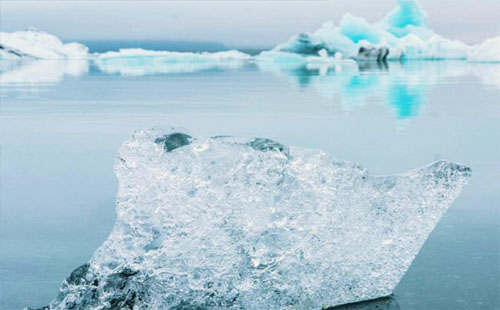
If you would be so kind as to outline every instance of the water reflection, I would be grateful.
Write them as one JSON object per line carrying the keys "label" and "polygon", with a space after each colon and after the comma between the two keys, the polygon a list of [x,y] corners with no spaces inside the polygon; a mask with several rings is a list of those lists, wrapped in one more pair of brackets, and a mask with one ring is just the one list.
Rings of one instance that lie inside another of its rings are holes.
{"label": "water reflection", "polygon": [[259,66],[261,70],[268,71],[281,75],[286,75],[302,88],[311,88],[327,99],[335,102],[339,97],[344,110],[351,110],[370,103],[383,103],[392,108],[395,119],[409,119],[418,116],[425,103],[427,88],[433,82],[428,79],[427,70],[419,70],[400,64],[381,62],[360,62],[356,64],[344,63],[326,68],[316,68],[312,69],[305,66],[298,68]]}
{"label": "water reflection", "polygon": [[303,89],[311,89],[332,102],[340,101],[344,110],[349,111],[370,104],[382,104],[390,108],[395,118],[402,121],[411,119],[420,115],[426,103],[428,93],[436,84],[470,75],[476,76],[485,85],[500,88],[500,64],[474,64],[458,61],[414,62],[385,62],[367,61],[355,63],[348,62],[314,68],[304,65],[299,67],[280,64],[270,65],[266,64],[258,66],[260,70],[289,78],[292,83]]}
{"label": "water reflection", "polygon": [[401,308],[393,297],[386,297],[373,300],[349,304],[333,307],[328,308],[325,310],[384,310],[400,310]]}
{"label": "water reflection", "polygon": [[387,71],[389,68],[387,61],[368,61],[364,60],[366,61],[358,61],[357,64],[360,72],[381,71]]}
{"label": "water reflection", "polygon": [[461,61],[414,62],[388,62],[366,61],[362,62],[346,61],[335,63],[287,63],[243,61],[239,60],[226,61],[174,63],[151,57],[133,58],[120,58],[103,61],[84,60],[68,61],[40,60],[24,62],[10,62],[3,60],[0,64],[0,81],[3,96],[7,91],[24,93],[37,91],[45,87],[54,85],[68,78],[77,78],[89,74],[118,74],[124,76],[166,75],[177,73],[197,73],[209,71],[246,70],[256,70],[286,78],[302,90],[312,90],[334,104],[340,102],[343,110],[348,111],[358,109],[367,105],[384,105],[401,124],[420,115],[425,107],[428,91],[435,85],[448,79],[471,75],[478,77],[482,84],[500,89],[500,64],[473,64]]}
{"label": "water reflection", "polygon": [[4,86],[16,86],[25,86],[46,84],[51,85],[57,84],[67,77],[80,77],[89,72],[89,64],[87,60],[42,60],[20,61],[8,61],[2,60],[0,67],[0,84]]}

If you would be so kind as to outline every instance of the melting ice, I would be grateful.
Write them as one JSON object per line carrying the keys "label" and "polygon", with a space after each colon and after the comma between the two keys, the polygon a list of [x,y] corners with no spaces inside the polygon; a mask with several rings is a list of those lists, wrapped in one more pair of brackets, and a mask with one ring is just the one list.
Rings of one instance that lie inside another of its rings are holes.
{"label": "melting ice", "polygon": [[89,262],[76,269],[63,284],[59,294],[51,304],[50,309],[316,309],[390,295],[439,219],[458,195],[470,177],[470,168],[442,160],[401,175],[374,176],[357,164],[336,159],[323,151],[286,146],[270,139],[227,137],[197,138],[183,129],[169,128],[162,130],[139,131],[123,144],[117,155],[115,170],[119,183],[116,208],[118,217],[112,234],[97,250]]}

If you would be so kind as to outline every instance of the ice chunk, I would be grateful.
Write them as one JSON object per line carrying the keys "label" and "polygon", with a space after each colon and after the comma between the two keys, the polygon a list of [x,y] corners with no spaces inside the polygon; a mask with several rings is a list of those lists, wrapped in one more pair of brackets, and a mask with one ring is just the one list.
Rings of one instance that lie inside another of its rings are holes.
{"label": "ice chunk", "polygon": [[492,38],[486,40],[481,44],[473,48],[468,58],[469,61],[478,62],[500,62],[500,36]]}
{"label": "ice chunk", "polygon": [[109,73],[119,73],[123,75],[139,75],[163,73],[193,72],[221,67],[226,68],[237,68],[243,65],[247,60],[251,59],[250,55],[234,50],[210,53],[206,52],[200,53],[182,52],[154,51],[136,48],[132,49],[121,49],[117,52],[107,52],[99,55],[96,62],[100,70]]}
{"label": "ice chunk", "polygon": [[0,34],[0,59],[21,59],[25,58],[44,59],[80,59],[88,57],[88,48],[78,43],[71,43],[63,44],[57,37],[34,28],[28,28],[27,30],[10,33],[2,32]]}
{"label": "ice chunk", "polygon": [[[63,284],[59,296],[50,304],[50,309],[263,309],[314,309],[376,298],[391,294],[429,234],[470,177],[470,168],[442,160],[402,175],[373,177],[359,165],[339,160],[322,151],[285,146],[269,139],[227,137],[197,138],[182,129],[171,128],[164,130],[140,131],[123,144],[118,153],[115,170],[119,183],[116,209],[118,217],[112,234],[95,253],[88,264],[76,269]],[[175,136],[176,143],[175,149],[165,149],[165,142]]]}

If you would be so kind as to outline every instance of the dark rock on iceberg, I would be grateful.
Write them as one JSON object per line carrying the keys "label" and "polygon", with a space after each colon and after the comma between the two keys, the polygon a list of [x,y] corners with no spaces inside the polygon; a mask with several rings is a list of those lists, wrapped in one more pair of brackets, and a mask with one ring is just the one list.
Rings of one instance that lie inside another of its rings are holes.
{"label": "dark rock on iceberg", "polygon": [[358,51],[358,54],[357,59],[362,61],[363,60],[369,60],[386,61],[387,57],[389,53],[389,49],[385,47],[375,48],[377,47],[360,47]]}
{"label": "dark rock on iceberg", "polygon": [[159,144],[163,144],[166,151],[168,152],[173,151],[173,150],[178,148],[189,144],[192,137],[188,135],[183,133],[173,133],[171,134],[162,136],[162,137],[155,139],[155,143]]}

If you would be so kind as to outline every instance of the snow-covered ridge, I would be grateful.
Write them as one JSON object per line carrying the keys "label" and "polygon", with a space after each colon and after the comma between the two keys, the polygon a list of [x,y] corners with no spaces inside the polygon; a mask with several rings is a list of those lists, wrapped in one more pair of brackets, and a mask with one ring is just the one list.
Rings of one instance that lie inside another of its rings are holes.
{"label": "snow-covered ridge", "polygon": [[219,136],[210,138],[196,137],[180,127],[137,132],[123,144],[117,155],[115,171],[119,181],[116,224],[110,236],[96,251],[90,261],[73,271],[48,309],[173,309],[282,310],[317,309],[390,295],[439,219],[469,180],[471,171],[466,167],[443,160],[401,175],[389,176],[373,176],[357,164],[336,159],[323,151],[287,146],[269,139]]}
{"label": "snow-covered ridge", "polygon": [[17,31],[12,33],[0,32],[0,59],[59,59],[81,59],[88,57],[88,48],[81,44],[72,42],[64,44],[60,39],[55,36],[34,28],[28,28],[27,30],[21,31]]}

